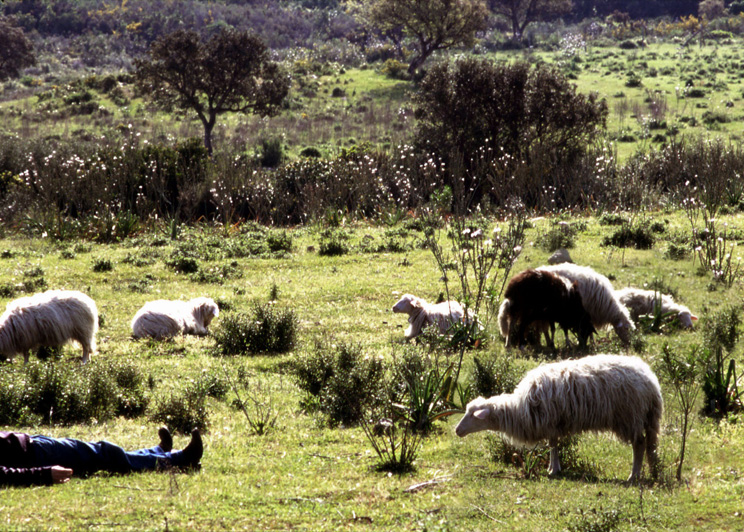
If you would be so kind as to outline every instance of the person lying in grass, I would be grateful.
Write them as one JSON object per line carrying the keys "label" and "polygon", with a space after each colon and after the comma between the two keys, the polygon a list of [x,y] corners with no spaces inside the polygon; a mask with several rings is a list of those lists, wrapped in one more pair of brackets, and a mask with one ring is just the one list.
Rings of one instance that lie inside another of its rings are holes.
{"label": "person lying in grass", "polygon": [[155,447],[127,452],[117,445],[104,441],[92,443],[70,438],[56,438],[40,435],[30,435],[25,433],[0,431],[0,485],[13,486],[48,485],[68,482],[73,474],[79,476],[101,471],[116,473],[126,473],[175,467],[184,468],[198,468],[204,450],[199,429],[192,430],[190,443],[181,451],[172,451],[172,437],[167,428],[161,427],[158,432],[161,441]]}

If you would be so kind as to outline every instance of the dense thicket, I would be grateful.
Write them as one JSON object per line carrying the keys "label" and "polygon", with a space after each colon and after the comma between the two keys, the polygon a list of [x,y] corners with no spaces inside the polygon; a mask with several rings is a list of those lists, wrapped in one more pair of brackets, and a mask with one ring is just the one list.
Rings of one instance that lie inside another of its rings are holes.
{"label": "dense thicket", "polygon": [[[24,140],[17,137],[0,138],[0,221],[5,227],[58,239],[83,238],[110,241],[127,237],[144,224],[160,219],[183,222],[210,221],[227,224],[248,220],[271,225],[295,225],[325,218],[329,213],[362,219],[385,219],[393,213],[413,211],[435,203],[439,209],[474,207],[497,212],[515,195],[535,212],[555,212],[567,209],[600,209],[633,208],[654,203],[678,203],[689,195],[691,187],[705,187],[718,207],[741,208],[744,203],[744,188],[735,174],[744,166],[744,150],[721,143],[688,139],[644,156],[634,157],[621,166],[605,147],[595,147],[570,161],[556,158],[550,153],[534,154],[529,164],[508,156],[495,157],[479,149],[471,169],[454,161],[451,165],[406,145],[391,153],[357,151],[335,159],[301,159],[267,171],[252,160],[221,151],[210,160],[198,138],[174,145],[132,144],[111,139],[106,143]],[[468,183],[480,193],[468,196],[463,183]],[[465,206],[460,200],[467,196],[473,201]]]}

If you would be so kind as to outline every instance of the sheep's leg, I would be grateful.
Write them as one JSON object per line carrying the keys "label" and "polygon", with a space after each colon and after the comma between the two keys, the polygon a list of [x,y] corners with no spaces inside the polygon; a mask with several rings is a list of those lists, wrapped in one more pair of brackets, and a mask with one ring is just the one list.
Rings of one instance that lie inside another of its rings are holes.
{"label": "sheep's leg", "polygon": [[548,469],[548,473],[550,476],[554,476],[558,474],[561,470],[559,458],[558,443],[556,439],[551,439],[549,443],[550,447],[550,461]]}
{"label": "sheep's leg", "polygon": [[567,328],[563,328],[562,326],[563,330],[565,339],[565,343],[566,347],[571,347],[571,343],[569,337],[569,331]]}
{"label": "sheep's leg", "polygon": [[628,482],[633,482],[639,479],[643,462],[644,455],[645,449],[645,438],[638,438],[633,444],[633,462],[632,471],[628,479]]}
{"label": "sheep's leg", "polygon": [[82,343],[83,354],[82,357],[82,364],[86,364],[89,362],[90,358],[91,349],[86,343]]}
{"label": "sheep's leg", "polygon": [[554,340],[553,341],[554,335],[554,324],[552,323],[542,322],[539,326],[544,336],[546,343],[546,347],[551,349],[555,349]]}
{"label": "sheep's leg", "polygon": [[521,320],[517,332],[517,346],[521,348],[524,345],[525,341],[527,325],[528,325],[525,320]]}
{"label": "sheep's leg", "polygon": [[24,354],[24,364],[28,364],[29,363],[30,355],[30,351],[25,351]]}

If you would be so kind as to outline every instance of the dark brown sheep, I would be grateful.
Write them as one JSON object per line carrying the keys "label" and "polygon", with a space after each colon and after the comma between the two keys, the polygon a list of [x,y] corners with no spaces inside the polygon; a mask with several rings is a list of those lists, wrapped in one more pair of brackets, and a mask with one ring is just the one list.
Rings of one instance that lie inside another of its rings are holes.
{"label": "dark brown sheep", "polygon": [[580,346],[584,347],[592,334],[596,332],[591,322],[591,318],[584,308],[576,283],[571,282],[553,273],[539,270],[530,269],[522,272],[513,277],[508,284],[504,294],[507,301],[501,306],[499,320],[502,334],[507,338],[506,345],[510,346],[510,338],[514,338],[519,347],[524,343],[527,329],[534,324],[544,332],[550,346],[552,339],[548,337],[547,330],[548,325],[552,331],[557,323],[563,328],[568,345],[568,331],[572,330],[577,334]]}

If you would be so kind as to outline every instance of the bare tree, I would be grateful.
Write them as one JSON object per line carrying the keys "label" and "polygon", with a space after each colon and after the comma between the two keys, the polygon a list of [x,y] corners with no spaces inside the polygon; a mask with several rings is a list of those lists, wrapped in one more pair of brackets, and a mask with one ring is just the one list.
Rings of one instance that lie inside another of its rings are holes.
{"label": "bare tree", "polygon": [[274,114],[287,94],[290,86],[290,79],[269,56],[267,48],[258,37],[230,29],[223,29],[206,42],[201,41],[198,34],[192,31],[179,30],[156,41],[149,50],[149,58],[135,61],[137,85],[165,109],[175,107],[196,112],[204,127],[204,144],[211,157],[213,149],[212,134],[218,115],[228,112],[253,113],[265,116]]}

